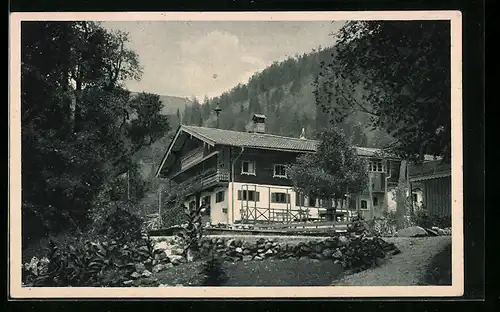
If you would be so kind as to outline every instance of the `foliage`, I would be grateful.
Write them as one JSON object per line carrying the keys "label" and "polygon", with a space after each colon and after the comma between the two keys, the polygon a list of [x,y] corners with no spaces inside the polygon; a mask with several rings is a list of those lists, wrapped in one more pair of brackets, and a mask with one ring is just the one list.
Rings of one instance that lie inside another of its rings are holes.
{"label": "foliage", "polygon": [[367,222],[370,229],[372,233],[376,236],[391,236],[396,233],[397,227],[397,218],[396,213],[391,211],[392,212],[384,212],[381,218],[374,218]]}
{"label": "foliage", "polygon": [[[332,62],[334,48],[314,50],[310,53],[295,56],[281,62],[275,62],[261,72],[254,74],[246,84],[239,84],[230,90],[212,99],[205,98],[199,110],[199,103],[185,106],[182,122],[186,125],[199,125],[211,127],[216,127],[216,116],[214,110],[218,103],[222,110],[219,117],[219,127],[223,129],[242,131],[246,131],[253,113],[261,113],[266,115],[266,132],[279,135],[299,137],[303,127],[307,138],[316,138],[318,133],[324,128],[328,126],[328,119],[321,109],[316,108],[312,84],[314,79],[320,72],[320,62]],[[335,125],[344,130],[345,134],[352,139],[353,144],[365,146],[380,146],[386,142],[385,136],[381,131],[368,129],[364,126],[369,120],[365,113],[355,113],[344,121]]]}
{"label": "foliage", "polygon": [[[110,197],[102,192],[108,185],[116,182],[117,177],[128,171],[134,173],[132,155],[169,129],[163,117],[158,116],[161,104],[156,101],[153,106],[149,106],[149,98],[158,99],[151,95],[142,95],[131,99],[129,91],[123,88],[123,81],[131,79],[139,79],[142,71],[136,53],[126,48],[128,38],[125,33],[108,31],[98,23],[88,22],[27,22],[22,24],[21,49],[21,96],[23,184],[23,239],[39,237],[87,222],[94,203]],[[132,193],[140,198],[141,192],[139,187]]]}
{"label": "foliage", "polygon": [[227,281],[228,277],[226,272],[223,266],[223,261],[216,254],[212,249],[211,258],[203,263],[201,274],[204,276],[203,283],[204,286],[218,286],[222,285]]}
{"label": "foliage", "polygon": [[184,205],[185,196],[190,193],[194,185],[189,183],[183,183],[179,184],[169,180],[159,182],[158,185],[153,186],[153,188],[158,188],[159,192],[161,192],[161,220],[162,226],[167,227],[179,225],[186,221],[186,208]]}
{"label": "foliage", "polygon": [[185,242],[185,246],[184,253],[188,258],[192,258],[197,257],[199,252],[201,240],[203,235],[203,228],[201,214],[203,207],[201,204],[199,207],[194,206],[194,207],[185,208],[185,213],[187,224],[178,234]]}
{"label": "foliage", "polygon": [[[33,265],[27,265],[23,267],[23,283],[28,286],[34,286],[63,287],[67,286],[80,287],[98,287],[121,286],[124,281],[129,279],[129,275],[135,271],[137,263],[144,263],[148,269],[152,268],[157,254],[154,250],[152,241],[147,235],[136,239],[127,239],[115,240],[105,236],[90,236],[86,234],[80,234],[69,244],[57,244],[51,241],[51,247],[47,259],[48,265],[44,271],[38,270],[33,270]],[[35,267],[40,265],[35,260]]]}
{"label": "foliage", "polygon": [[333,198],[334,202],[334,210],[339,202],[345,199],[345,195],[349,193],[353,194],[357,194],[365,189],[368,181],[367,167],[365,161],[357,155],[357,151],[351,146],[349,141],[345,137],[342,132],[334,129],[326,129],[320,135],[320,142],[317,153],[299,156],[296,163],[289,166],[288,172],[291,179],[296,190],[303,194],[310,194],[317,197],[327,199]]}
{"label": "foliage", "polygon": [[428,213],[428,211],[424,209],[417,209],[411,217],[411,221],[416,225],[425,228],[431,228],[435,226],[442,229],[451,227],[451,217],[449,216],[432,215]]}
{"label": "foliage", "polygon": [[358,216],[353,217],[351,221],[348,225],[347,231],[350,235],[363,236],[378,236],[372,231],[371,230],[369,224],[364,219],[361,215],[356,215]]}
{"label": "foliage", "polygon": [[371,124],[374,128],[386,131],[396,140],[388,147],[394,152],[406,159],[422,161],[425,154],[440,156],[447,160],[450,156],[451,115],[450,90],[450,21],[354,21],[346,24],[337,34],[336,55],[333,61],[322,63],[320,72],[315,82],[315,96],[317,105],[336,123],[344,120],[355,111],[360,111],[371,116]]}

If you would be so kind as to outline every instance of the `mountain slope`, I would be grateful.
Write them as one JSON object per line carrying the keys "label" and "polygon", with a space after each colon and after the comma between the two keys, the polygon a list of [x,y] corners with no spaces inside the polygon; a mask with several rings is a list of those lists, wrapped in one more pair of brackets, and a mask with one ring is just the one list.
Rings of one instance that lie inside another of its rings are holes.
{"label": "mountain slope", "polygon": [[[189,106],[193,104],[193,103],[190,99],[182,97],[165,95],[159,95],[160,99],[160,100],[163,104],[163,108],[161,112],[162,114],[167,115],[171,115],[176,114],[176,113],[178,109],[181,114],[183,113],[186,106],[186,105]],[[131,92],[132,96],[137,94],[140,92]]]}

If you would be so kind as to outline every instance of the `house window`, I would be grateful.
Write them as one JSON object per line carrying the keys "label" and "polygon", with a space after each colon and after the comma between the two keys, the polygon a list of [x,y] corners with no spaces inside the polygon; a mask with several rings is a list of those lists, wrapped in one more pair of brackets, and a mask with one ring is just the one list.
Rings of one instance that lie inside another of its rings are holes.
{"label": "house window", "polygon": [[305,205],[305,196],[303,194],[297,193],[296,194],[296,203],[295,205],[300,207],[304,207]]}
{"label": "house window", "polygon": [[377,197],[373,197],[373,206],[378,206],[378,198]]}
{"label": "house window", "polygon": [[210,215],[211,197],[212,196],[208,195],[204,197],[203,198],[202,202],[204,210],[202,213],[205,215]]}
{"label": "house window", "polygon": [[242,174],[255,175],[255,162],[253,161],[243,161],[242,164],[241,172]]}
{"label": "house window", "polygon": [[271,193],[271,202],[274,203],[290,203],[290,194],[284,193]]}
{"label": "house window", "polygon": [[275,164],[274,166],[274,170],[273,177],[285,178],[287,177],[286,170],[286,166],[281,164]]}
{"label": "house window", "polygon": [[374,172],[384,172],[384,165],[382,161],[370,161],[369,164],[369,171]]}
{"label": "house window", "polygon": [[413,202],[416,203],[417,203],[418,199],[417,195],[418,194],[414,193],[412,195]]}
{"label": "house window", "polygon": [[261,200],[260,199],[260,193],[252,190],[238,190],[238,200],[257,201]]}
{"label": "house window", "polygon": [[367,205],[367,201],[365,200],[361,200],[361,209],[368,209]]}
{"label": "house window", "polygon": [[224,201],[225,197],[225,191],[220,191],[216,193],[216,198],[215,202],[218,203]]}

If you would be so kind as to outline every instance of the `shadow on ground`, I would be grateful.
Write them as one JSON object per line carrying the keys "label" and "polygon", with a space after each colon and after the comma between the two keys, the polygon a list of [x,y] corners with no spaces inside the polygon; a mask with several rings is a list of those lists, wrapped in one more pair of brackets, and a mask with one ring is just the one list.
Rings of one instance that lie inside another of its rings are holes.
{"label": "shadow on ground", "polygon": [[[227,279],[225,283],[218,286],[327,286],[344,272],[340,264],[335,264],[331,261],[322,261],[300,260],[294,259],[278,260],[267,259],[260,261],[250,261],[231,263],[225,263],[224,268],[227,275]],[[190,263],[178,266],[174,269],[158,273],[156,276],[159,283],[173,286],[180,284],[187,286],[197,286],[202,285],[202,280],[200,275],[201,263]]]}
{"label": "shadow on ground", "polygon": [[451,269],[452,267],[452,245],[448,244],[443,250],[434,256],[427,268],[421,284],[426,285],[444,285],[442,286],[452,285]]}

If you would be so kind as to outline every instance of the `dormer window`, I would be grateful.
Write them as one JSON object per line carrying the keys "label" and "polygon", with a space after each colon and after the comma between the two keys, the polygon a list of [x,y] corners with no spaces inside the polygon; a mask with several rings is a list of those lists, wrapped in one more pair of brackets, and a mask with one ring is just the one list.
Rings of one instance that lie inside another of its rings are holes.
{"label": "dormer window", "polygon": [[379,160],[381,161],[370,161],[369,164],[369,171],[374,172],[384,172],[384,165],[383,161]]}
{"label": "dormer window", "polygon": [[242,174],[251,175],[256,175],[255,166],[255,162],[253,161],[242,161],[241,172]]}
{"label": "dormer window", "polygon": [[273,177],[282,178],[287,178],[286,167],[285,165],[281,164],[275,164],[274,167]]}

